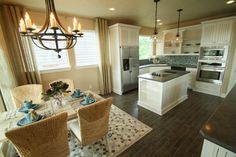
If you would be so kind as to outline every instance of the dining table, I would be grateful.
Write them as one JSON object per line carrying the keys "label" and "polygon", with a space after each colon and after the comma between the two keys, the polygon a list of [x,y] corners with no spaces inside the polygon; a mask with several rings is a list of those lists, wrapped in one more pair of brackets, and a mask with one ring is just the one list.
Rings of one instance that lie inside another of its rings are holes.
{"label": "dining table", "polygon": [[[47,118],[54,115],[59,113],[66,112],[68,113],[68,121],[72,120],[77,118],[77,110],[82,107],[84,107],[85,106],[80,103],[83,99],[83,97],[76,98],[72,98],[69,94],[68,96],[64,96],[63,100],[63,104],[62,106],[52,107],[51,101],[44,101],[42,104],[41,103],[39,108],[35,110],[37,114],[39,114],[46,118]],[[10,131],[8,130],[13,129],[21,126],[17,126],[17,122],[23,118],[24,118],[24,114],[18,111],[18,109],[16,109],[14,110],[0,113],[0,143],[1,143],[7,140],[6,135],[5,137],[5,132]],[[104,99],[104,98],[97,94],[89,90],[85,91],[83,93],[92,97],[97,101]],[[29,125],[31,124],[26,124]]]}

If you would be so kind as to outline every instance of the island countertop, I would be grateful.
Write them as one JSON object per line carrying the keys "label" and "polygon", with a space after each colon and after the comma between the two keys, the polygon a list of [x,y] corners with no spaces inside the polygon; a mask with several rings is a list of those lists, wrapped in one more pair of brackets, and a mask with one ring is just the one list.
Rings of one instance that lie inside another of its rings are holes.
{"label": "island countertop", "polygon": [[227,149],[235,153],[236,153],[236,84],[234,87],[226,98],[220,106],[215,112],[202,127],[200,131],[200,132],[204,138]]}
{"label": "island countertop", "polygon": [[158,76],[151,75],[154,73],[148,73],[137,76],[140,78],[151,80],[159,82],[166,82],[181,76],[187,74],[191,72],[186,71],[170,70],[162,70],[155,72]]}

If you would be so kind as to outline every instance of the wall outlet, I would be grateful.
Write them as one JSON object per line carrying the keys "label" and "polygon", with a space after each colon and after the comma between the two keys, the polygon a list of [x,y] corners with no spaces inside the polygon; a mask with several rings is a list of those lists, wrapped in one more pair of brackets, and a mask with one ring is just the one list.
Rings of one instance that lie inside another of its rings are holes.
{"label": "wall outlet", "polygon": [[92,85],[90,84],[89,86],[89,90],[91,90],[92,89]]}

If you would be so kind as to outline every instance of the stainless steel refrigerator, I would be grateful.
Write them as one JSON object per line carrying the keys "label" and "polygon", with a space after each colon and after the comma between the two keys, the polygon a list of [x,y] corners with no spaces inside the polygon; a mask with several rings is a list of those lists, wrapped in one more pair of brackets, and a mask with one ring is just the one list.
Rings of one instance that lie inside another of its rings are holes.
{"label": "stainless steel refrigerator", "polygon": [[122,46],[121,49],[121,75],[122,89],[122,93],[138,88],[138,84],[139,66],[139,47],[137,46]]}

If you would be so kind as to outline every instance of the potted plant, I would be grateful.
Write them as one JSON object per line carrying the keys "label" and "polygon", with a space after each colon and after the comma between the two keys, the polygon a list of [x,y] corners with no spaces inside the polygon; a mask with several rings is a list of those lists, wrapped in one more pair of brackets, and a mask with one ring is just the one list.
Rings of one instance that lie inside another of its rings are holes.
{"label": "potted plant", "polygon": [[68,84],[61,81],[57,81],[59,82],[54,82],[50,84],[50,88],[44,93],[43,94],[43,98],[41,99],[45,100],[49,100],[49,99],[54,101],[53,105],[54,104],[55,104],[59,106],[62,106],[62,102],[63,94],[65,93],[69,93],[70,91],[71,90],[67,90],[69,86]]}

